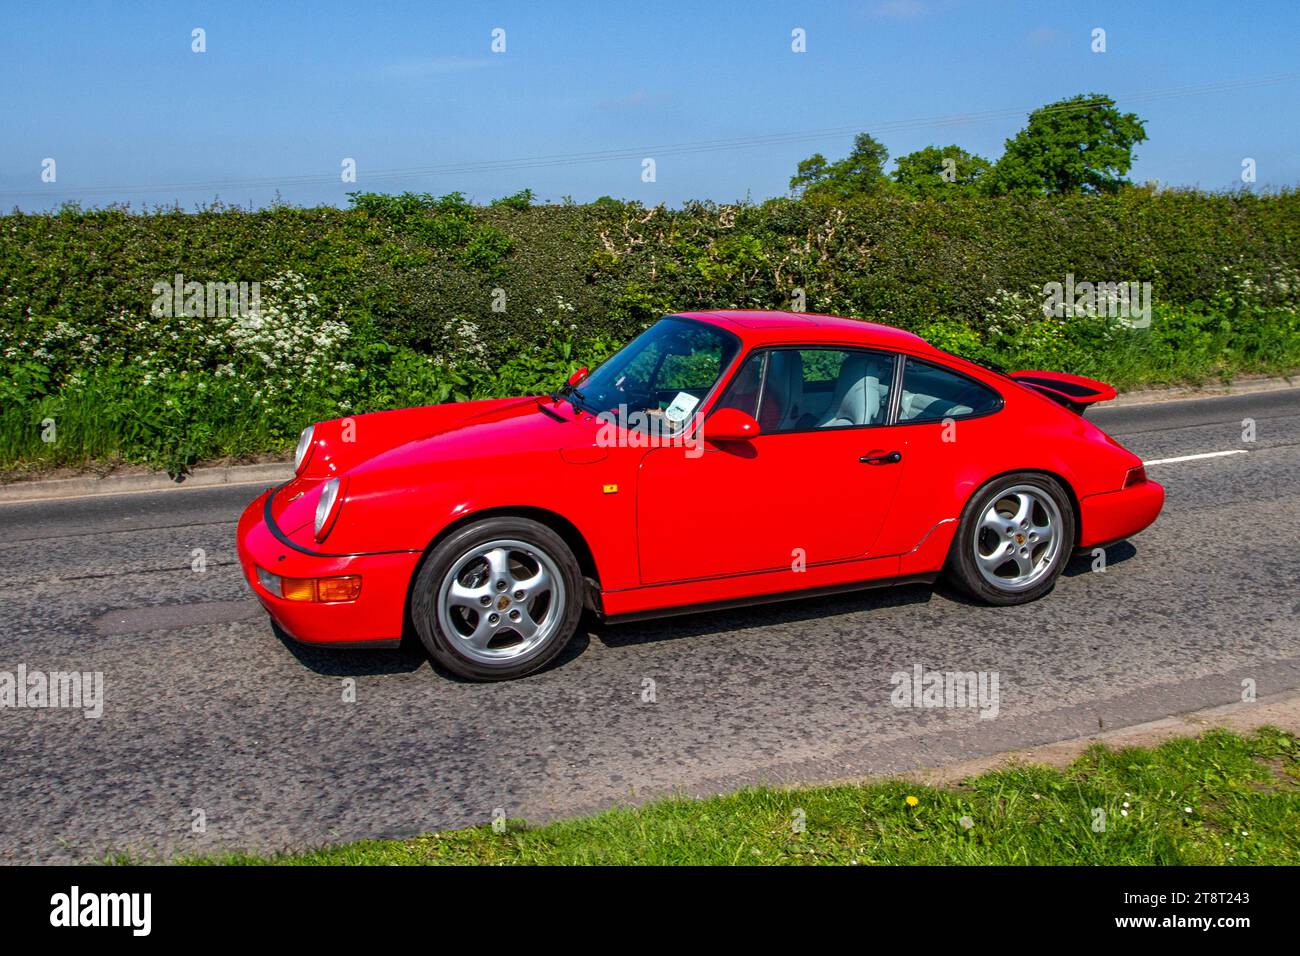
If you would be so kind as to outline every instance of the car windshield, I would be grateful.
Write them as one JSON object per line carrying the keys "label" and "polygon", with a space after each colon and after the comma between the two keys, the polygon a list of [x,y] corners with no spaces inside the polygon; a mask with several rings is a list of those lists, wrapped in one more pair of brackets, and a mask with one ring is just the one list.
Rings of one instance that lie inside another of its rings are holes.
{"label": "car windshield", "polygon": [[593,372],[570,393],[576,404],[595,414],[611,414],[625,420],[631,417],[662,417],[666,424],[679,425],[687,421],[714,386],[739,349],[739,340],[729,332],[701,322],[675,317],[665,317],[653,325]]}

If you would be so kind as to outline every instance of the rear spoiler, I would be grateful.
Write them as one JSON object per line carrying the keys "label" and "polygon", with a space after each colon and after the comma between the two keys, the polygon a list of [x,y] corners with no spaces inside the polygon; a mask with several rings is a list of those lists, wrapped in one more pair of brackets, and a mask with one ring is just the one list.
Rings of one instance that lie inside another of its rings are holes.
{"label": "rear spoiler", "polygon": [[1092,379],[1066,373],[1034,370],[1025,370],[1007,373],[1010,378],[1022,385],[1041,394],[1074,412],[1082,415],[1090,404],[1114,399],[1118,393],[1114,387]]}

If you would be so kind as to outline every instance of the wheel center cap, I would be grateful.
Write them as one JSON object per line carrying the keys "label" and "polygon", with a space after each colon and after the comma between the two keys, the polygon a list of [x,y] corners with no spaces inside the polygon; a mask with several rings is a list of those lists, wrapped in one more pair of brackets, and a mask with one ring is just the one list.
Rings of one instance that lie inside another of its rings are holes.
{"label": "wheel center cap", "polygon": [[1015,533],[1014,538],[1017,544],[1024,544],[1025,540],[1026,540],[1024,534],[1020,533]]}
{"label": "wheel center cap", "polygon": [[509,605],[510,601],[508,596],[503,595],[498,598],[497,604],[498,610],[505,610]]}

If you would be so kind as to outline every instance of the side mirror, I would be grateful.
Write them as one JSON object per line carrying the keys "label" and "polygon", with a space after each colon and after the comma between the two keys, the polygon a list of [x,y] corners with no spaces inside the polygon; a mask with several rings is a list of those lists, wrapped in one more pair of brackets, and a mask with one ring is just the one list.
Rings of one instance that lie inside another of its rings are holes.
{"label": "side mirror", "polygon": [[589,372],[588,368],[584,366],[576,371],[568,378],[567,383],[570,386],[575,386],[588,376]]}
{"label": "side mirror", "polygon": [[701,434],[704,439],[711,442],[728,441],[748,441],[761,435],[761,429],[757,421],[747,413],[735,408],[723,408],[715,412],[705,421]]}

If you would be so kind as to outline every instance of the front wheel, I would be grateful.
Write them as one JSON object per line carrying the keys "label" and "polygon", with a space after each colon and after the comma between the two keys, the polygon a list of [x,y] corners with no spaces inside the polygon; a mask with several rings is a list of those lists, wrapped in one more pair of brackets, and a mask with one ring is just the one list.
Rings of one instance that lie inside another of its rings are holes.
{"label": "front wheel", "polygon": [[504,517],[485,520],[463,528],[438,545],[424,562],[413,585],[411,610],[414,626],[430,656],[449,670],[468,679],[493,681],[521,677],[546,665],[561,652],[574,634],[582,609],[582,575],[576,560],[564,540],[547,526],[529,519]]}
{"label": "front wheel", "polygon": [[1057,480],[1038,473],[1016,473],[994,480],[979,490],[967,504],[949,553],[947,572],[952,583],[976,599],[995,605],[1013,605],[1031,602],[1051,590],[1073,551],[1075,532],[1074,517],[1068,496]]}

